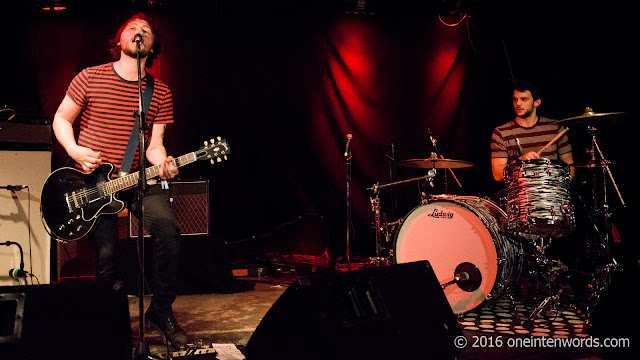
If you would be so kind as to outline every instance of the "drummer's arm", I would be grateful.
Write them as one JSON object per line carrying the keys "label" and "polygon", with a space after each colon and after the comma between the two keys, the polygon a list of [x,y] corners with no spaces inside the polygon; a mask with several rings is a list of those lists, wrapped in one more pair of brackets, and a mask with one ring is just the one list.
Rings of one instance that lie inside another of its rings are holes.
{"label": "drummer's arm", "polygon": [[504,169],[507,165],[509,159],[505,158],[497,157],[499,158],[491,158],[491,164],[493,176],[496,181],[501,182],[504,180]]}
{"label": "drummer's arm", "polygon": [[[559,155],[559,159],[563,162],[567,164],[572,165],[574,164],[574,159],[571,151],[566,153]],[[575,168],[574,166],[570,166],[570,177],[571,181],[574,178],[575,174]]]}

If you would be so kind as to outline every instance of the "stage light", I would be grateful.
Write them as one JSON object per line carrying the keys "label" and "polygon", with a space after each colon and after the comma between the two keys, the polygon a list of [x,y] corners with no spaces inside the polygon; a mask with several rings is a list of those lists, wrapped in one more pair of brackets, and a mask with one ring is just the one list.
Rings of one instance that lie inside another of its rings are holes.
{"label": "stage light", "polygon": [[42,1],[42,5],[40,8],[41,11],[45,11],[60,12],[64,11],[68,9],[66,2],[67,1],[59,0],[45,0],[47,1]]}
{"label": "stage light", "polygon": [[345,11],[347,14],[362,15],[374,15],[375,11],[374,12],[375,4],[375,0],[344,0]]}
{"label": "stage light", "polygon": [[443,24],[447,26],[454,27],[458,25],[466,19],[470,17],[470,12],[468,6],[464,0],[441,0],[440,6],[438,12],[438,18]]}

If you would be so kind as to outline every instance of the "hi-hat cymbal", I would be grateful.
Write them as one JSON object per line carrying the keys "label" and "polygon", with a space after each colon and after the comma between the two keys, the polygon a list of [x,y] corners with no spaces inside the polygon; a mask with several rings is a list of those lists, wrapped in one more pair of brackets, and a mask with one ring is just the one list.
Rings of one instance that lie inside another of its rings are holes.
{"label": "hi-hat cymbal", "polygon": [[585,113],[579,116],[572,117],[560,120],[557,121],[568,124],[585,124],[597,121],[603,121],[614,120],[622,117],[627,114],[623,112],[597,113],[593,112],[592,108],[586,108]]}
{"label": "hi-hat cymbal", "polygon": [[426,159],[416,159],[400,160],[396,163],[400,166],[418,168],[464,168],[473,166],[473,163],[471,162],[461,160],[445,159],[430,158]]}
{"label": "hi-hat cymbal", "polygon": [[589,163],[581,164],[569,164],[570,167],[573,167],[577,169],[601,169],[603,168],[601,164],[598,164],[594,162],[587,162]]}

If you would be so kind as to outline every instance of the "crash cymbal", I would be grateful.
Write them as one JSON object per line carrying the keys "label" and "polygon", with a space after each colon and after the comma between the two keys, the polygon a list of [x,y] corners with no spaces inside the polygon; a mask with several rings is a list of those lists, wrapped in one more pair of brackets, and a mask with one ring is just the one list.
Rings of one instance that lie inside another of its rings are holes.
{"label": "crash cymbal", "polygon": [[418,168],[464,168],[473,166],[473,163],[466,161],[461,160],[445,159],[430,158],[428,159],[416,159],[400,160],[396,163],[400,166]]}
{"label": "crash cymbal", "polygon": [[568,124],[584,124],[593,122],[598,121],[605,121],[618,119],[623,117],[627,113],[621,112],[599,113],[592,112],[594,111],[590,108],[586,108],[585,113],[579,116],[572,117],[556,121]]}

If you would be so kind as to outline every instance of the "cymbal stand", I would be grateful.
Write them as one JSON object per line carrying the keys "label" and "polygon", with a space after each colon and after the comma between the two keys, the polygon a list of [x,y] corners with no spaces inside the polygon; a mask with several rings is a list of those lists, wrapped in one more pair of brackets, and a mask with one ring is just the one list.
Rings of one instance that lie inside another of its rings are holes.
{"label": "cymbal stand", "polygon": [[[605,156],[596,139],[596,127],[588,123],[588,131],[591,137],[591,151],[592,161],[595,166],[597,154],[600,159],[600,165],[603,169],[602,180],[602,196],[601,212],[604,222],[604,234],[600,234],[601,244],[599,244],[603,252],[605,264],[601,269],[598,269],[594,279],[595,284],[593,296],[596,303],[602,292],[606,291],[610,284],[612,279],[612,270],[619,270],[619,264],[612,255],[610,245],[611,237],[609,233],[611,228],[611,215],[608,200],[607,186],[608,182],[607,178],[610,180],[617,194],[622,206],[626,208],[626,205],[609,167],[610,161],[606,160]],[[598,195],[594,192],[593,197],[595,203]],[[598,211],[597,202],[593,208]],[[594,175],[594,187],[595,188],[596,181]]]}

